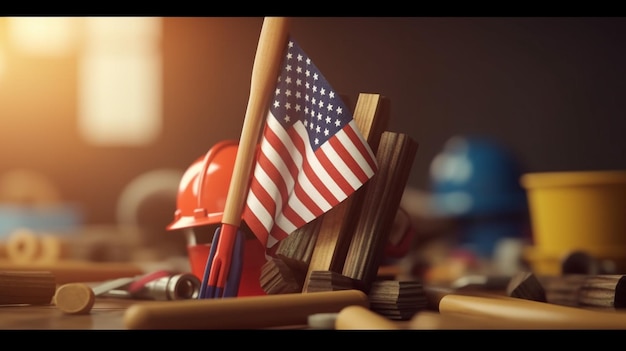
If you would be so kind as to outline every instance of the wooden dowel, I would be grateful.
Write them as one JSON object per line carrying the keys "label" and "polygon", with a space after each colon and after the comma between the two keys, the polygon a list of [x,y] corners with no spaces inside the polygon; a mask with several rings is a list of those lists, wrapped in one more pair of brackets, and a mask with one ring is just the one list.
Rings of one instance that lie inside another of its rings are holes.
{"label": "wooden dowel", "polygon": [[124,325],[130,329],[256,329],[286,326],[306,325],[308,321],[308,316],[317,313],[337,313],[347,306],[356,305],[368,308],[369,304],[367,297],[361,290],[344,290],[339,291],[256,296],[217,299],[183,300],[160,302],[138,303],[129,307],[124,314]]}
{"label": "wooden dowel", "polygon": [[532,323],[535,329],[626,329],[626,314],[612,311],[598,311],[558,305],[505,296],[497,297],[470,296],[451,294],[443,297],[439,303],[439,312],[443,314],[450,313],[459,313],[474,316],[481,316],[509,322],[521,323],[518,325],[525,325],[524,323]]}
{"label": "wooden dowel", "polygon": [[342,309],[337,315],[335,322],[335,330],[396,330],[401,329],[398,324],[385,317],[362,306],[356,305],[348,306]]}
{"label": "wooden dowel", "polygon": [[275,86],[278,73],[287,41],[289,20],[283,17],[266,17],[263,24],[253,66],[249,98],[237,152],[236,158],[224,209],[222,222],[238,227],[241,221],[241,215],[248,190],[248,186],[256,148],[267,112],[268,100]]}

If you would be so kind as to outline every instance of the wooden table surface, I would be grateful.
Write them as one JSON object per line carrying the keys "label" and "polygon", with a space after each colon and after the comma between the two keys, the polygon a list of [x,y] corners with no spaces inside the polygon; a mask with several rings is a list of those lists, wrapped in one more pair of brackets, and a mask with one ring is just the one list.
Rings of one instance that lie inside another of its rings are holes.
{"label": "wooden table surface", "polygon": [[138,300],[130,300],[110,298],[97,298],[95,303],[90,313],[83,315],[73,315],[65,314],[54,305],[0,305],[0,330],[121,330],[128,329],[124,326],[123,319],[124,312],[132,304],[138,302]]}

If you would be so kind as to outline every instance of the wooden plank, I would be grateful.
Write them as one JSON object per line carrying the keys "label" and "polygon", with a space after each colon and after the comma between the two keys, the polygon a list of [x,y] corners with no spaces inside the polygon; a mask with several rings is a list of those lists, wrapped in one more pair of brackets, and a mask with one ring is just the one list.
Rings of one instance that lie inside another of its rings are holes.
{"label": "wooden plank", "polygon": [[[317,236],[316,243],[309,262],[307,275],[304,282],[303,292],[308,292],[308,283],[311,272],[316,271],[326,271],[341,272],[349,246],[350,240],[358,221],[358,216],[362,203],[362,199],[369,187],[367,182],[351,196],[325,214],[322,218],[321,226]],[[374,153],[376,153],[380,141],[380,137],[388,125],[390,116],[389,109],[389,100],[378,94],[371,94],[361,93],[358,98],[354,113],[354,117],[357,125],[362,134],[367,141]]]}
{"label": "wooden plank", "polygon": [[391,132],[383,132],[377,154],[379,170],[370,181],[364,198],[362,210],[358,216],[359,220],[352,237],[342,273],[346,276],[363,282],[366,292],[377,277],[378,270],[393,222],[398,210],[400,202],[413,162],[418,147],[417,143],[406,134]]}

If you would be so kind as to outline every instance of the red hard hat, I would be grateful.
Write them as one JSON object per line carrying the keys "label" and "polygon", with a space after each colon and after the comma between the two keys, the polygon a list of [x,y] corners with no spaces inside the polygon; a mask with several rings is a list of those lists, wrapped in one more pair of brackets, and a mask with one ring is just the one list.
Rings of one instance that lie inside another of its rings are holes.
{"label": "red hard hat", "polygon": [[173,222],[167,226],[167,230],[173,230],[221,223],[226,200],[237,154],[238,142],[233,140],[224,140],[214,145],[204,156],[200,157],[186,170],[181,179],[178,191],[177,204]]}

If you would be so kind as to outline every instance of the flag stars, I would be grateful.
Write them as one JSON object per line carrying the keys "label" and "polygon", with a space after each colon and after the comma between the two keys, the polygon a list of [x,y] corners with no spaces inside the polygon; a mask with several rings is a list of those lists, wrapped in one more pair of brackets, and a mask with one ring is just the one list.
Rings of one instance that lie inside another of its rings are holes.
{"label": "flag stars", "polygon": [[339,129],[345,125],[343,118],[343,109],[346,108],[336,92],[326,81],[324,77],[306,54],[300,50],[295,42],[291,41],[288,49],[284,56],[285,60],[282,66],[282,73],[278,78],[278,83],[275,90],[275,97],[271,108],[282,114],[280,120],[283,125],[290,125],[298,121],[303,124],[310,136],[309,140],[312,146],[320,146]]}

